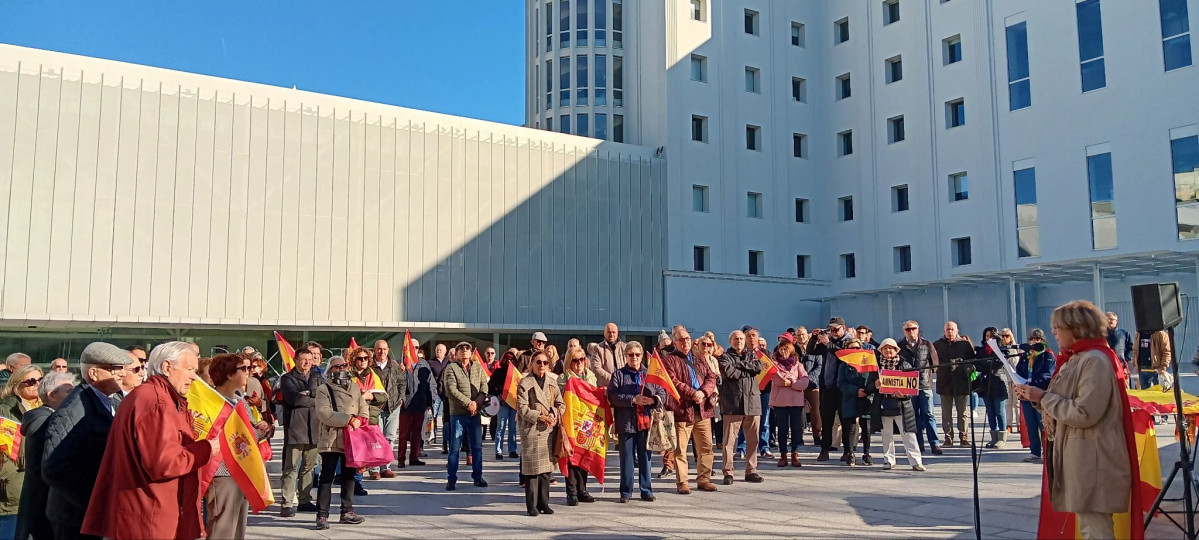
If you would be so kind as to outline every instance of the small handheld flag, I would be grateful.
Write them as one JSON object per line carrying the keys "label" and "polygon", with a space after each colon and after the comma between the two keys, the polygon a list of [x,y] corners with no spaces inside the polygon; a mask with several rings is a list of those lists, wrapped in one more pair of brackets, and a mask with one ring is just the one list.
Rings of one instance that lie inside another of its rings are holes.
{"label": "small handheld flag", "polygon": [[523,376],[513,364],[509,364],[503,388],[503,399],[511,408],[515,409],[519,406],[517,398],[519,382]]}
{"label": "small handheld flag", "polygon": [[419,359],[417,355],[416,347],[413,345],[411,336],[409,331],[406,330],[405,333],[403,353],[403,362],[406,368],[410,369],[418,363]]}
{"label": "small handheld flag", "polygon": [[7,418],[0,417],[0,452],[16,464],[18,460],[20,448],[22,442],[21,423]]}
{"label": "small handheld flag", "polygon": [[355,350],[359,348],[359,346],[356,341],[356,337],[351,337],[347,351],[347,352]]}
{"label": "small handheld flag", "polygon": [[843,362],[849,365],[860,373],[873,372],[878,372],[879,370],[876,357],[873,351],[858,349],[842,349],[836,352],[836,356]]}
{"label": "small handheld flag", "polygon": [[285,372],[293,370],[295,367],[295,348],[277,331],[274,332],[275,339],[277,343]]}
{"label": "small handheld flag", "polygon": [[778,370],[776,365],[770,357],[761,351],[758,351],[759,358],[763,364],[763,369],[757,374],[757,382],[760,390],[765,390],[765,388],[769,383],[773,375],[777,373]]}
{"label": "small handheld flag", "polygon": [[490,368],[482,359],[476,347],[473,352],[473,358],[481,367],[489,379],[493,372]]}
{"label": "small handheld flag", "polygon": [[656,350],[648,357],[646,383],[655,384],[663,388],[665,392],[677,401],[681,401],[681,398],[672,380]]}

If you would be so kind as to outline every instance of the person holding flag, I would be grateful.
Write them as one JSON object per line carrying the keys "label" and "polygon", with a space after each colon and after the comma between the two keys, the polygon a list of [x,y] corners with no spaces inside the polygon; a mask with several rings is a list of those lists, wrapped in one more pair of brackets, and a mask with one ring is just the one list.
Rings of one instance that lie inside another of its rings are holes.
{"label": "person holding flag", "polygon": [[780,458],[776,466],[783,467],[789,466],[802,467],[798,452],[802,439],[804,419],[805,393],[809,387],[809,376],[796,351],[793,334],[785,333],[779,336],[779,343],[774,350],[773,361],[775,367],[770,376],[773,386],[768,406],[773,410],[777,426]]}
{"label": "person holding flag", "polygon": [[682,399],[668,401],[668,408],[673,411],[679,447],[673,453],[675,465],[677,490],[679,494],[690,494],[688,471],[687,441],[693,439],[696,451],[697,469],[697,487],[702,491],[713,492],[718,490],[711,482],[712,468],[714,457],[711,424],[714,417],[715,401],[712,397],[716,389],[716,374],[710,370],[707,362],[691,354],[692,342],[689,332],[683,326],[675,326],[672,338],[674,349],[661,360]]}
{"label": "person holding flag", "polygon": [[878,364],[873,351],[861,349],[862,343],[856,339],[851,339],[845,348],[836,353],[841,362],[837,379],[842,398],[841,408],[843,453],[841,459],[847,466],[856,466],[854,451],[856,444],[854,440],[855,423],[859,431],[863,449],[862,465],[873,466],[873,461],[870,454],[871,438],[871,416],[875,413],[872,399],[878,392]]}
{"label": "person holding flag", "polygon": [[676,391],[668,379],[660,383],[649,380],[649,371],[643,363],[645,355],[643,347],[638,341],[625,342],[625,365],[612,373],[607,396],[614,413],[614,430],[616,434],[620,460],[620,502],[626,503],[631,499],[633,484],[633,470],[637,468],[640,493],[642,501],[651,502],[655,500],[652,489],[651,470],[651,455],[647,446],[652,420],[652,411],[661,408],[666,401],[666,393],[661,383]]}
{"label": "person holding flag", "polygon": [[516,413],[514,408],[505,397],[509,388],[515,389],[508,382],[510,370],[515,370],[514,363],[517,356],[517,349],[509,349],[501,358],[493,370],[488,383],[488,391],[490,395],[501,397],[499,411],[491,420],[496,427],[493,433],[495,445],[495,455],[497,460],[503,460],[503,444],[506,438],[509,458],[518,458],[516,434]]}
{"label": "person holding flag", "polygon": [[761,402],[761,388],[758,382],[758,375],[763,369],[763,363],[756,351],[746,345],[746,334],[736,329],[729,336],[729,346],[719,360],[719,366],[723,377],[720,392],[721,400],[720,404],[723,415],[723,485],[732,485],[734,480],[733,473],[735,466],[733,452],[739,430],[744,430],[744,437],[747,447],[745,481],[753,483],[763,482],[762,478],[757,472],[760,423],[763,412]]}
{"label": "person holding flag", "polygon": [[[352,362],[350,372],[353,381],[358,386],[368,405],[369,410],[368,421],[369,425],[381,426],[381,409],[387,402],[388,395],[381,377],[372,367],[372,352],[364,348],[356,347],[347,351],[346,359]],[[372,467],[367,470],[370,480],[379,480],[382,476],[378,467]],[[395,473],[391,473],[387,478],[393,478]]]}
{"label": "person holding flag", "polygon": [[[565,396],[568,382],[573,379],[579,379],[594,388],[597,384],[597,375],[590,369],[588,356],[580,346],[574,346],[567,349],[565,356],[566,360],[563,374],[558,377],[557,383],[561,392]],[[566,478],[567,506],[576,506],[579,502],[592,503],[595,499],[587,492],[588,472],[583,467],[570,463],[567,470]],[[566,429],[577,429],[577,426],[566,425]],[[576,432],[572,437],[578,437]]]}
{"label": "person holding flag", "polygon": [[[389,341],[380,339],[374,343],[372,368],[376,379],[381,382],[385,392],[380,398],[379,422],[385,438],[393,445],[398,438],[401,416],[402,416],[408,389],[410,371],[403,365],[392,357]],[[390,464],[381,468],[380,478],[394,478],[395,474],[390,468]],[[404,463],[401,456],[398,460],[401,467]]]}
{"label": "person holding flag", "polygon": [[521,472],[525,480],[525,495],[526,509],[529,516],[555,513],[549,506],[549,487],[554,465],[554,449],[551,443],[551,436],[561,419],[565,406],[554,376],[550,371],[552,361],[548,353],[543,350],[532,353],[529,374],[520,380],[517,397],[518,401],[517,412],[521,446]]}
{"label": "person holding flag", "polygon": [[345,451],[345,433],[349,430],[355,430],[367,425],[370,412],[364,393],[353,381],[344,358],[332,357],[328,367],[328,382],[319,386],[315,394],[316,414],[320,424],[320,431],[317,449],[321,457],[321,467],[316,526],[316,530],[327,530],[334,477],[338,476],[340,480],[340,524],[361,524],[366,520],[355,513],[353,506],[353,499],[355,483],[354,475],[347,465]]}

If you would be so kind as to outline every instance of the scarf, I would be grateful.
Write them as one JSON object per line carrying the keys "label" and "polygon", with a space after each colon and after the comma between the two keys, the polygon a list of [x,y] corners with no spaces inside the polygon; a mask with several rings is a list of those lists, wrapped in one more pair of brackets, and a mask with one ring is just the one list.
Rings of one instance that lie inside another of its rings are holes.
{"label": "scarf", "polygon": [[779,371],[789,371],[798,363],[799,359],[798,355],[786,357],[784,357],[776,353],[773,356],[775,364],[779,367]]}
{"label": "scarf", "polygon": [[701,387],[695,367],[695,361],[692,353],[688,353],[684,358],[686,367],[689,369],[690,378],[690,382],[692,389],[697,390]]}
{"label": "scarf", "polygon": [[[1136,540],[1144,539],[1142,510],[1145,506],[1142,501],[1140,470],[1135,438],[1135,431],[1127,389],[1127,381],[1121,364],[1115,353],[1108,344],[1105,337],[1078,340],[1069,347],[1063,349],[1057,357],[1057,368],[1053,376],[1054,380],[1061,372],[1063,367],[1071,360],[1074,355],[1086,351],[1097,350],[1103,353],[1110,361],[1117,384],[1122,407],[1124,436],[1130,462],[1132,485],[1130,503],[1131,539]],[[1046,471],[1050,465],[1046,463]]]}

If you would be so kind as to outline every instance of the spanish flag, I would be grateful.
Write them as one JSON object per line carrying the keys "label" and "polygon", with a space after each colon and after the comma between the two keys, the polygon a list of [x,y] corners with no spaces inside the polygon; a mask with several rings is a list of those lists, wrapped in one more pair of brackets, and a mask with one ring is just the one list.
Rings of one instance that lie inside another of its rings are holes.
{"label": "spanish flag", "polygon": [[293,370],[295,367],[295,348],[276,330],[274,334],[282,361],[285,372]]}
{"label": "spanish flag", "polygon": [[656,350],[647,358],[647,375],[645,381],[646,383],[655,384],[663,388],[667,394],[671,396],[676,401],[681,401],[681,398],[672,380]]}
{"label": "spanish flag", "polygon": [[193,434],[197,440],[217,438],[221,441],[221,460],[212,460],[200,472],[201,492],[205,491],[215,475],[217,469],[223,461],[231,476],[242,490],[255,513],[274,503],[273,495],[267,476],[264,461],[256,439],[252,421],[243,401],[235,408],[216,390],[201,380],[195,380],[190,387],[187,396],[189,410],[193,419]]}
{"label": "spanish flag", "polygon": [[771,358],[766,354],[759,350],[758,352],[759,358],[763,364],[763,368],[757,376],[757,382],[760,390],[765,390],[765,388],[769,383],[773,375],[778,371],[777,367]]}
{"label": "spanish flag", "polygon": [[573,451],[570,456],[559,459],[559,466],[564,475],[568,475],[568,464],[582,468],[595,477],[600,484],[604,483],[606,451],[608,447],[608,429],[610,409],[606,396],[606,388],[599,388],[578,377],[574,377],[567,382],[563,395],[565,410],[561,420]]}
{"label": "spanish flag", "polygon": [[372,368],[367,368],[366,370],[365,377],[356,377],[355,379],[361,390],[364,394],[373,392],[386,394],[386,390],[381,382],[381,378],[377,376]]}
{"label": "spanish flag", "polygon": [[511,408],[516,409],[518,406],[518,398],[517,400],[519,382],[523,376],[513,364],[509,364],[503,387],[503,399]]}
{"label": "spanish flag", "polygon": [[836,356],[843,362],[849,365],[860,373],[873,372],[879,372],[878,362],[874,352],[869,350],[855,349],[841,349],[836,352]]}
{"label": "spanish flag", "polygon": [[14,463],[18,461],[20,446],[22,442],[21,427],[21,423],[8,418],[0,417],[0,453],[8,457]]}
{"label": "spanish flag", "polygon": [[479,364],[489,379],[492,376],[493,372],[488,365],[484,362],[479,353],[476,347],[473,352],[473,360]]}
{"label": "spanish flag", "polygon": [[359,348],[359,346],[356,341],[356,337],[351,337],[347,351],[346,350],[347,354],[351,351],[355,350]]}
{"label": "spanish flag", "polygon": [[419,359],[416,348],[412,343],[410,333],[407,329],[405,333],[403,353],[403,363],[406,368],[410,369],[418,363]]}

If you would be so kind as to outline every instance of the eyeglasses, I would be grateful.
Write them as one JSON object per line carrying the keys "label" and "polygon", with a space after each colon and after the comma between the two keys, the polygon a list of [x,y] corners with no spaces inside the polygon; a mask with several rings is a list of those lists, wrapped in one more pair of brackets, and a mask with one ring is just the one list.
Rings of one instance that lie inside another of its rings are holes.
{"label": "eyeglasses", "polygon": [[570,361],[573,362],[580,362],[585,361],[588,359],[585,357],[577,357],[579,358],[574,358]]}
{"label": "eyeglasses", "polygon": [[691,338],[689,337],[681,337],[677,339],[675,339],[676,342],[680,342],[691,341]]}
{"label": "eyeglasses", "polygon": [[136,374],[142,372],[144,368],[144,366],[138,366],[134,368],[126,368],[126,372],[131,372]]}
{"label": "eyeglasses", "polygon": [[368,360],[371,358],[368,356],[360,356],[356,357],[356,360],[362,361],[364,360]]}
{"label": "eyeglasses", "polygon": [[1006,334],[1001,334],[1001,337],[1006,338],[1012,338],[1013,336],[1013,335],[1009,333],[1004,333]]}
{"label": "eyeglasses", "polygon": [[536,365],[543,366],[547,366],[549,365],[549,361],[537,361],[533,363]]}
{"label": "eyeglasses", "polygon": [[347,368],[347,364],[337,364],[329,367],[330,372],[331,371],[338,370]]}
{"label": "eyeglasses", "polygon": [[644,354],[640,353],[632,352],[634,353],[628,353],[627,352],[626,357],[631,358],[635,358],[640,357]]}
{"label": "eyeglasses", "polygon": [[40,378],[30,378],[23,381],[19,384],[24,387],[28,387],[36,385],[43,379]]}
{"label": "eyeglasses", "polygon": [[919,327],[908,327],[904,328],[904,331],[918,331],[919,329]]}

